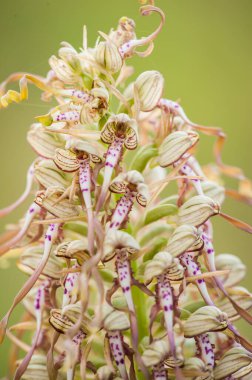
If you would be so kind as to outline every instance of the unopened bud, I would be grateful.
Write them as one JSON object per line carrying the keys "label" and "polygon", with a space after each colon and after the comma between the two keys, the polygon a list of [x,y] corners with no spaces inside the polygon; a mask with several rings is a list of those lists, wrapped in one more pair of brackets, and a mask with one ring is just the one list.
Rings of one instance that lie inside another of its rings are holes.
{"label": "unopened bud", "polygon": [[118,331],[127,330],[130,326],[129,320],[127,315],[124,312],[116,310],[114,310],[108,314],[105,318],[103,324],[104,322],[104,328],[108,331]]}
{"label": "unopened bud", "polygon": [[205,180],[201,182],[202,189],[204,194],[220,204],[221,204],[224,202],[225,198],[225,188],[215,182],[209,181],[205,181]]}
{"label": "unopened bud", "polygon": [[217,271],[218,270],[227,270],[231,271],[224,277],[220,277],[226,289],[227,288],[231,287],[239,283],[245,277],[246,273],[246,267],[242,262],[239,257],[236,256],[231,254],[225,253],[227,254],[221,254],[216,256],[215,262]]}
{"label": "unopened bud", "polygon": [[98,63],[106,69],[107,71],[112,73],[112,74],[117,72],[121,69],[122,65],[122,59],[118,49],[116,45],[111,41],[103,41],[98,44],[98,45],[96,49],[95,57]]}
{"label": "unopened bud", "polygon": [[38,192],[34,201],[41,207],[45,209],[49,212],[56,217],[61,218],[66,218],[75,216],[79,215],[79,212],[76,206],[70,203],[71,202],[67,199],[63,199],[59,201],[59,197],[63,194],[64,190],[60,189],[54,189],[54,191],[50,194],[43,190]]}
{"label": "unopened bud", "polygon": [[179,217],[179,224],[187,224],[192,225],[197,227],[201,225],[207,221],[211,217],[218,214],[220,211],[220,205],[208,197],[200,195],[191,198],[182,205],[179,209],[178,215]]}
{"label": "unopened bud", "polygon": [[170,253],[165,251],[161,251],[154,256],[152,260],[148,262],[145,268],[145,271],[144,276],[146,281],[148,281],[155,277],[159,276],[161,274],[166,272],[168,277],[170,281],[178,281],[182,279],[183,279],[184,271],[183,267],[180,265],[178,260],[173,258],[171,254]]}
{"label": "unopened bud", "polygon": [[49,159],[53,159],[54,155],[56,149],[59,148],[63,147],[64,143],[64,141],[59,137],[54,136],[52,133],[49,133],[45,131],[41,128],[40,124],[34,124],[30,130],[27,135],[27,139],[32,148],[33,148],[38,155],[44,158]]}
{"label": "unopened bud", "polygon": [[[27,274],[32,275],[39,265],[42,259],[44,249],[43,245],[39,244],[26,248],[20,257],[20,261],[18,262],[18,266],[20,270]],[[41,274],[41,277],[45,276],[54,279],[59,279],[61,276],[62,264],[59,259],[51,255],[48,260],[46,265]]]}
{"label": "unopened bud", "polygon": [[68,182],[64,174],[60,171],[52,160],[46,159],[48,160],[42,160],[38,162],[35,166],[35,169],[34,174],[36,179],[44,188],[55,187],[62,187],[63,189],[67,187],[69,183]]}
{"label": "unopened bud", "polygon": [[140,103],[140,111],[150,111],[156,107],[162,95],[164,86],[164,79],[162,75],[157,71],[146,71],[139,75],[135,83],[135,87]]}
{"label": "unopened bud", "polygon": [[168,135],[165,139],[161,145],[159,149],[159,165],[162,167],[166,167],[174,163],[180,159],[190,148],[196,144],[199,138],[198,134],[194,132],[177,131]]}
{"label": "unopened bud", "polygon": [[207,332],[216,331],[221,331],[227,328],[228,321],[228,317],[226,313],[224,313],[215,306],[204,306],[195,311],[186,321],[184,327],[184,336],[190,338]]}
{"label": "unopened bud", "polygon": [[237,379],[243,378],[243,377],[252,372],[252,355],[247,351],[241,347],[234,347],[227,351],[217,364],[216,368],[214,370],[214,379],[219,380],[229,378],[230,375],[232,378]]}
{"label": "unopened bud", "polygon": [[60,244],[59,244],[55,250],[55,254],[57,257],[61,257],[67,259],[76,259],[79,265],[81,265],[90,258],[89,252],[86,248],[86,244],[81,240],[73,240],[71,241],[64,242]]}
{"label": "unopened bud", "polygon": [[201,249],[203,245],[203,241],[200,237],[200,235],[195,227],[194,227],[190,225],[182,225],[178,227],[177,227],[169,239],[166,249],[170,254],[174,256],[178,256],[186,251],[196,251]]}
{"label": "unopened bud", "polygon": [[142,355],[142,359],[144,363],[147,367],[150,367],[164,361],[164,359],[168,356],[170,348],[168,342],[168,340],[157,340],[151,343],[144,351]]}
{"label": "unopened bud", "polygon": [[[241,308],[245,310],[249,310],[252,306],[252,294],[246,289],[242,287],[236,287],[227,289],[229,296],[231,296],[233,301],[238,304]],[[222,300],[218,301],[217,305],[221,310],[227,314],[229,318],[238,317],[240,317],[239,313],[236,311],[229,299],[225,297]]]}

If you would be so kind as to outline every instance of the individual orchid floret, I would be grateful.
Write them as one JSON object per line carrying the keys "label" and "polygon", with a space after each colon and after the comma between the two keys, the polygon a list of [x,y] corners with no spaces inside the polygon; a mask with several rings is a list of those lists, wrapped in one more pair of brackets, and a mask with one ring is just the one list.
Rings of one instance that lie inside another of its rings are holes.
{"label": "individual orchid floret", "polygon": [[111,217],[109,228],[114,228],[119,229],[127,220],[135,199],[141,206],[146,207],[147,203],[148,193],[148,189],[146,184],[144,184],[144,178],[137,170],[133,170],[126,173],[122,173],[117,176],[112,182],[109,188],[111,192],[118,194],[124,194],[118,201],[115,209]]}
{"label": "individual orchid floret", "polygon": [[199,135],[194,132],[177,131],[168,135],[164,140],[159,148],[159,165],[162,167],[167,167],[175,163],[185,155],[188,151],[190,149],[197,143],[199,139]]}
{"label": "individual orchid floret", "polygon": [[125,357],[124,344],[123,340],[122,331],[129,329],[130,325],[127,316],[122,312],[114,310],[107,315],[104,320],[104,327],[107,332],[110,348],[111,353],[114,359],[116,365],[121,375],[123,380],[127,380],[129,379],[125,363]]}
{"label": "individual orchid floret", "polygon": [[113,41],[117,46],[120,46],[129,41],[133,39],[136,39],[135,30],[135,24],[134,20],[124,16],[125,17],[121,17],[118,23],[117,29],[116,30],[112,30],[109,34],[109,39]]}
{"label": "individual orchid floret", "polygon": [[237,319],[241,317],[240,313],[239,315],[239,310],[236,310],[229,298],[227,298],[231,296],[233,303],[238,304],[240,308],[247,311],[251,309],[252,307],[252,295],[248,290],[244,288],[239,286],[240,287],[236,287],[228,288],[227,290],[228,297],[226,297],[222,297],[222,299],[218,300],[217,306],[224,312],[227,313],[227,314],[229,318]]}
{"label": "individual orchid floret", "polygon": [[252,357],[250,353],[241,347],[233,347],[224,354],[217,364],[216,368],[214,370],[214,379],[219,380],[226,378],[231,379],[236,379],[245,378],[245,376],[252,372]]}
{"label": "individual orchid floret", "polygon": [[162,75],[157,71],[151,70],[153,71],[146,71],[139,75],[134,84],[134,88],[136,92],[137,97],[139,101],[139,106],[141,111],[147,112],[153,110],[157,105],[162,95],[164,86],[164,79]]}
{"label": "individual orchid floret", "polygon": [[[154,341],[146,347],[142,355],[142,357],[144,364],[148,367],[152,367],[153,369],[153,373],[154,379],[167,379],[167,374],[163,364],[166,358],[168,357],[170,349],[169,345],[166,339],[159,339],[161,340],[156,340]],[[165,372],[165,377],[158,377],[160,374],[160,372]]]}
{"label": "individual orchid floret", "polygon": [[110,145],[107,151],[106,156],[104,174],[104,178],[101,190],[100,196],[97,203],[96,210],[99,211],[103,204],[105,200],[106,196],[110,183],[112,174],[114,170],[117,166],[122,158],[123,152],[123,146],[127,149],[132,150],[136,149],[138,142],[137,125],[135,119],[130,119],[127,114],[119,114],[110,117],[107,122],[104,126],[101,132],[101,140],[105,143]]}
{"label": "individual orchid floret", "polygon": [[54,160],[47,159],[43,160],[43,159],[38,162],[35,165],[34,171],[34,175],[35,179],[41,187],[46,189],[51,187],[55,187],[57,188],[61,187],[63,190],[69,186],[70,184],[70,178],[59,170],[53,161]]}
{"label": "individual orchid floret", "polygon": [[215,261],[216,269],[219,270],[229,270],[229,272],[225,277],[221,278],[223,285],[227,288],[231,287],[238,284],[239,282],[243,280],[247,272],[245,264],[242,262],[240,258],[232,254],[225,253],[221,254],[220,254],[215,257]]}
{"label": "individual orchid floret", "polygon": [[63,148],[64,146],[64,139],[57,134],[50,133],[45,130],[44,129],[40,123],[37,123],[32,125],[27,135],[27,139],[32,148],[35,152],[37,154],[41,157],[47,159],[53,159],[55,151],[58,148]]}
{"label": "individual orchid floret", "polygon": [[135,309],[132,297],[131,290],[131,281],[132,283],[130,263],[128,259],[128,255],[137,252],[140,248],[138,244],[135,239],[125,232],[121,231],[113,230],[109,231],[104,244],[104,260],[107,261],[111,259],[116,255],[116,267],[118,275],[118,280],[126,299],[129,310],[135,313]]}
{"label": "individual orchid floret", "polygon": [[184,268],[180,264],[178,259],[173,257],[169,252],[165,251],[161,251],[154,256],[152,260],[148,261],[145,267],[144,277],[146,282],[150,281],[155,277],[159,276],[163,273],[167,273],[170,281],[181,281],[184,277]]}
{"label": "individual orchid floret", "polygon": [[[144,37],[140,39],[133,39],[126,42],[122,45],[120,46],[119,51],[121,55],[122,58],[128,58],[135,54],[137,54],[141,56],[146,56],[150,54],[152,52],[153,48],[153,42],[154,40],[160,32],[161,31],[165,21],[165,16],[161,9],[157,7],[149,5],[148,5],[141,7],[140,11],[143,16],[149,15],[153,12],[157,12],[160,16],[161,18],[161,22],[158,28],[151,34],[147,37]],[[144,53],[135,51],[137,50],[135,49],[140,46],[147,46],[145,45],[149,45]]]}
{"label": "individual orchid floret", "polygon": [[56,217],[62,219],[72,217],[79,215],[79,211],[76,205],[72,204],[68,198],[61,199],[62,195],[64,194],[64,190],[61,188],[49,188],[46,190],[42,190],[37,192],[35,200],[36,204]]}
{"label": "individual orchid floret", "polygon": [[67,55],[63,54],[61,59],[53,55],[49,60],[49,63],[52,69],[55,73],[58,78],[63,82],[67,84],[76,84],[80,83],[80,78],[81,68],[77,53],[73,50],[69,51]]}
{"label": "individual orchid floret", "polygon": [[54,253],[56,257],[63,258],[67,260],[76,260],[77,264],[81,266],[86,261],[90,258],[89,250],[88,252],[87,248],[87,244],[82,240],[73,240],[69,241],[65,241],[59,244],[56,248]]}
{"label": "individual orchid floret", "polygon": [[107,41],[103,41],[98,44],[96,48],[95,55],[96,61],[102,66],[109,72],[113,74],[117,73],[122,67],[123,62],[117,46],[112,42],[112,41],[108,40]]}
{"label": "individual orchid floret", "polygon": [[195,311],[186,321],[184,325],[184,333],[185,337],[194,337],[207,332],[216,331],[221,331],[225,330],[228,326],[228,317],[226,313],[224,313],[215,306],[204,306]]}
{"label": "individual orchid floret", "polygon": [[169,239],[167,244],[166,249],[173,257],[176,257],[187,251],[192,252],[201,250],[204,244],[203,240],[201,239],[200,232],[192,225],[183,224],[178,226],[171,235]]}
{"label": "individual orchid floret", "polygon": [[211,198],[204,196],[199,195],[191,198],[182,205],[179,209],[178,218],[179,216],[179,224],[187,224],[192,225],[197,227],[203,224],[211,217],[219,214],[220,210],[220,205],[216,202],[214,202]]}
{"label": "individual orchid floret", "polygon": [[62,149],[56,150],[54,160],[55,164],[62,170],[66,172],[78,172],[78,179],[80,188],[85,206],[85,210],[87,214],[89,229],[88,227],[89,235],[89,250],[93,253],[94,248],[93,243],[94,239],[93,210],[91,194],[93,185],[91,184],[93,183],[92,166],[91,168],[92,163],[100,163],[101,161],[97,152],[91,145],[81,140],[74,139],[70,140],[67,146],[72,148],[72,150],[64,150]]}

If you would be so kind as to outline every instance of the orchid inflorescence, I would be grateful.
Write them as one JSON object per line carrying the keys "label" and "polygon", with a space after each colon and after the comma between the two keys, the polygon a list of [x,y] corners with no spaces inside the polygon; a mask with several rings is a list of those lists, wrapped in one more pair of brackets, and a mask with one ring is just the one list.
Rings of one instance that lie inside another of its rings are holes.
{"label": "orchid inflorescence", "polygon": [[[158,28],[147,37],[137,38],[134,21],[126,17],[120,19],[117,28],[106,34],[102,31],[93,49],[87,46],[87,31],[85,26],[83,47],[78,51],[65,41],[57,54],[49,59],[50,70],[45,78],[27,73],[12,74],[0,87],[0,107],[6,107],[13,102],[20,102],[28,98],[28,83],[32,83],[42,90],[42,100],[46,102],[54,100],[58,103],[47,114],[38,116],[28,132],[27,140],[38,156],[28,170],[26,190],[17,201],[0,211],[2,217],[14,210],[35,190],[35,196],[24,218],[15,228],[7,230],[1,237],[0,254],[18,255],[18,268],[29,276],[1,322],[0,337],[2,342],[6,334],[12,343],[10,373],[16,379],[97,379],[101,380],[118,379],[245,379],[252,370],[252,344],[238,332],[233,322],[241,317],[251,324],[252,295],[248,290],[238,285],[246,273],[246,268],[239,258],[231,254],[215,255],[211,217],[219,216],[246,232],[252,233],[252,226],[221,212],[226,195],[251,205],[252,201],[251,183],[240,169],[223,164],[221,156],[225,135],[220,128],[202,126],[189,120],[180,104],[164,97],[164,77],[157,71],[145,71],[130,83],[133,67],[127,65],[129,58],[136,55],[144,57],[152,53],[155,39],[163,27],[166,15],[152,3],[139,8],[143,16],[157,14],[161,19]],[[217,164],[201,167],[195,156],[200,133],[217,137],[213,152]],[[8,328],[9,316],[20,302],[25,311],[19,323]],[[225,189],[223,175],[238,179],[238,190]],[[20,91],[7,90],[7,84],[19,79]],[[169,195],[169,183],[177,183],[178,192]],[[31,332],[31,344],[26,343],[21,339],[26,331]]]}

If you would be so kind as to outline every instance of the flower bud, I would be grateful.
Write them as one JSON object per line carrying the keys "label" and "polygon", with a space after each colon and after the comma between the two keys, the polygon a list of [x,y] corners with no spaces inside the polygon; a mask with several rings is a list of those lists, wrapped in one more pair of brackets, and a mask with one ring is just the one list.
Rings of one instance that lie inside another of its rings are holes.
{"label": "flower bud", "polygon": [[42,354],[33,354],[25,372],[22,376],[22,380],[34,380],[32,379],[41,380],[46,380],[48,379],[47,370],[47,356]]}
{"label": "flower bud", "polygon": [[198,195],[191,198],[182,205],[179,209],[178,215],[179,219],[179,224],[187,224],[192,225],[197,227],[201,225],[207,221],[211,216],[217,215],[220,211],[220,205],[216,202],[215,202],[210,198],[202,195]]}
{"label": "flower bud", "polygon": [[60,171],[52,160],[46,159],[48,160],[42,160],[38,162],[35,166],[35,169],[34,174],[36,179],[44,188],[55,187],[60,187],[65,188],[70,184],[67,180],[64,174]]}
{"label": "flower bud", "polygon": [[105,318],[103,324],[104,322],[104,328],[108,331],[118,331],[126,330],[130,328],[130,325],[128,317],[124,312],[116,310],[114,310],[108,314]]}
{"label": "flower bud", "polygon": [[53,159],[54,155],[56,149],[59,148],[63,147],[64,143],[63,139],[59,137],[47,132],[42,129],[40,124],[33,124],[27,135],[27,139],[32,148],[33,148],[38,155],[44,158],[49,159]]}
{"label": "flower bud", "polygon": [[55,250],[55,254],[57,257],[61,257],[67,259],[76,259],[78,264],[81,265],[90,258],[89,252],[86,248],[86,244],[81,240],[73,240],[71,241],[67,241],[60,244],[59,244]]}
{"label": "flower bud", "polygon": [[231,287],[237,284],[242,280],[243,280],[246,274],[246,267],[242,262],[239,257],[236,256],[231,254],[221,254],[216,256],[215,262],[217,271],[218,270],[230,270],[230,271],[225,277],[221,277],[221,279],[225,288]]}
{"label": "flower bud", "polygon": [[[241,308],[245,310],[249,310],[252,306],[252,294],[246,289],[242,287],[233,287],[235,288],[231,288],[227,289],[228,294],[232,297],[233,301],[238,304]],[[239,318],[240,316],[238,312],[237,312],[228,298],[224,297],[222,300],[218,301],[217,305],[221,310],[227,314],[229,318],[237,317]]]}
{"label": "flower bud", "polygon": [[152,342],[144,351],[142,355],[142,359],[144,363],[147,367],[150,367],[164,361],[164,359],[168,356],[170,349],[167,338],[162,340],[157,340]]}
{"label": "flower bud", "polygon": [[149,281],[161,274],[167,271],[167,275],[170,281],[178,281],[182,279],[183,279],[184,270],[182,266],[180,265],[178,260],[173,258],[170,253],[165,251],[161,251],[154,256],[152,260],[148,262],[145,268],[145,270],[144,277],[146,281]]}
{"label": "flower bud", "polygon": [[160,167],[166,167],[174,163],[180,159],[190,148],[196,144],[200,136],[195,132],[176,131],[168,135],[162,143],[159,149],[159,159],[158,159]]}
{"label": "flower bud", "polygon": [[196,251],[201,249],[203,245],[203,241],[200,237],[200,235],[195,227],[194,227],[190,225],[182,225],[178,227],[177,227],[169,239],[166,249],[173,257],[178,256],[186,251]]}
{"label": "flower bud", "polygon": [[212,199],[213,199],[213,201],[217,202],[221,205],[224,202],[225,198],[225,188],[215,182],[209,181],[205,181],[205,180],[201,182],[202,189],[204,194]]}
{"label": "flower bud", "polygon": [[[38,266],[41,261],[43,254],[44,249],[43,245],[37,245],[26,248],[20,257],[20,261],[17,264],[20,270],[29,275],[32,275],[34,271]],[[46,265],[42,272],[40,276],[41,278],[48,277],[54,279],[59,279],[61,276],[62,264],[59,259],[51,255],[50,256]]]}
{"label": "flower bud", "polygon": [[213,379],[210,372],[209,367],[208,369],[206,365],[200,358],[196,357],[191,357],[185,361],[183,368],[183,373],[186,379],[204,380],[208,380]]}
{"label": "flower bud", "polygon": [[252,355],[247,351],[241,347],[234,347],[227,351],[217,364],[216,368],[214,370],[214,378],[217,380],[225,379],[231,376],[235,379],[239,379],[243,377],[252,372]]}
{"label": "flower bud", "polygon": [[56,217],[61,218],[67,218],[79,215],[79,212],[76,206],[70,203],[70,201],[66,198],[59,201],[59,198],[63,193],[65,191],[59,188],[55,188],[51,193],[43,190],[38,192],[34,201],[37,204],[41,207],[45,209],[49,212]]}
{"label": "flower bud", "polygon": [[135,82],[135,87],[140,103],[140,110],[145,112],[153,110],[157,105],[162,95],[164,86],[164,79],[162,75],[157,71],[146,71],[139,75]]}
{"label": "flower bud", "polygon": [[113,42],[109,41],[103,41],[98,44],[98,45],[96,49],[95,56],[96,60],[101,66],[105,67],[105,69],[113,74],[117,72],[121,69],[122,65],[122,60],[121,56],[117,47]]}
{"label": "flower bud", "polygon": [[184,327],[184,335],[188,338],[196,336],[207,332],[216,331],[221,331],[227,328],[228,321],[228,317],[226,313],[224,313],[215,306],[204,306],[195,311],[186,321]]}

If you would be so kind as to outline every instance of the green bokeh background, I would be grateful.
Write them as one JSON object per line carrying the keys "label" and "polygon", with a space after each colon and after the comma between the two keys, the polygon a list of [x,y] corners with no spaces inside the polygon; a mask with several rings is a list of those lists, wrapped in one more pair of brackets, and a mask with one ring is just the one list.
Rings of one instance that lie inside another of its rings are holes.
{"label": "green bokeh background", "polygon": [[[251,147],[252,135],[251,106],[252,71],[252,52],[251,48],[252,28],[251,18],[252,0],[161,0],[156,2],[166,13],[167,21],[163,31],[155,43],[154,53],[146,59],[136,58],[132,60],[136,68],[136,74],[149,69],[161,70],[166,80],[166,96],[174,100],[179,98],[187,114],[193,121],[207,125],[221,126],[229,136],[223,155],[225,161],[242,167],[247,175],[251,177],[252,151]],[[137,0],[53,0],[12,0],[7,2],[1,1],[0,24],[1,60],[0,69],[0,82],[14,71],[26,71],[43,75],[48,71],[48,57],[56,53],[61,41],[68,41],[76,47],[82,46],[82,24],[88,25],[89,45],[94,45],[98,30],[109,31],[110,27],[116,27],[118,19],[124,14],[136,20],[138,37],[149,34],[157,24],[157,16],[140,17]],[[1,151],[1,182],[0,207],[7,205],[17,198],[23,190],[25,184],[26,170],[34,155],[26,141],[26,131],[36,115],[46,113],[48,107],[40,102],[39,92],[31,89],[29,101],[0,111]],[[251,237],[218,219],[214,221],[215,233],[215,245],[218,253],[233,253],[240,256],[247,264],[248,274],[243,284],[252,290],[252,265],[250,243]],[[12,262],[8,270],[1,270],[0,281],[0,317],[5,313],[18,289],[25,280],[25,276],[19,273]],[[251,223],[252,219],[251,209],[228,199],[223,206],[225,211]],[[213,139],[203,137],[198,157],[203,164],[212,160],[211,151]],[[0,376],[6,375],[8,343],[7,338],[0,350]],[[5,224],[14,222],[24,214],[26,204],[0,222],[1,231]],[[240,321],[238,325],[245,336],[252,338],[251,330]],[[22,309],[18,308],[10,322],[15,322]]]}

